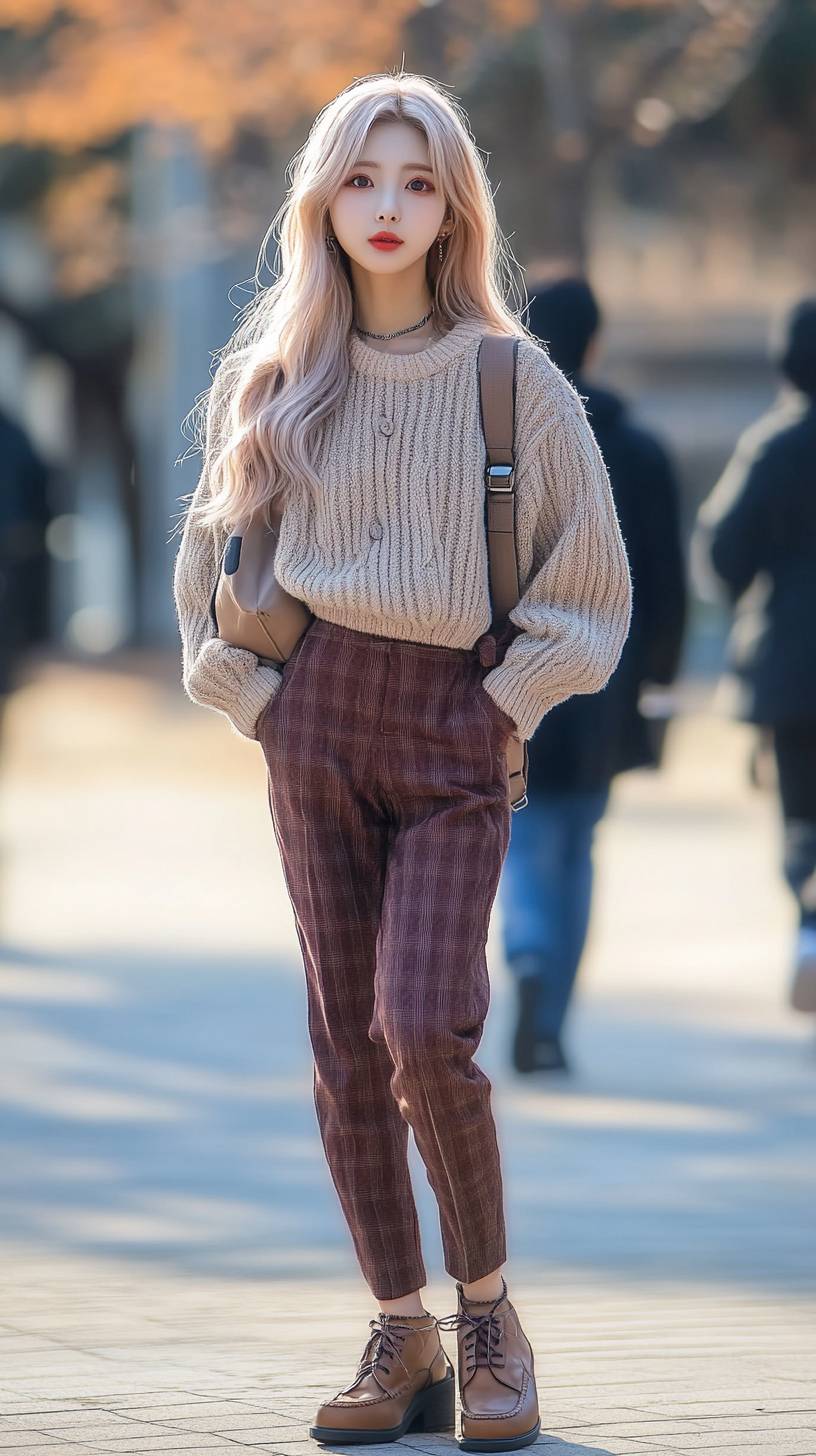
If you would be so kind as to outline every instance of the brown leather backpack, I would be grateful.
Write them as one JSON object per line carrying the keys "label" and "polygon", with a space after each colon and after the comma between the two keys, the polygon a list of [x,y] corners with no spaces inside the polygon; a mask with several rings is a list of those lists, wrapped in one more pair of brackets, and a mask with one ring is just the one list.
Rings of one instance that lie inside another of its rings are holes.
{"label": "brown leather backpack", "polygon": [[[486,450],[485,484],[486,498],[486,523],[490,592],[493,615],[490,629],[479,642],[494,646],[490,661],[500,661],[498,640],[508,633],[509,613],[520,597],[515,535],[514,431],[515,416],[515,380],[518,337],[487,333],[481,341],[478,359],[481,421]],[[211,599],[211,612],[220,638],[247,649],[278,667],[286,661],[314,616],[304,602],[285,591],[274,575],[274,559],[282,513],[271,511],[269,527],[259,517],[241,534],[233,534],[227,539],[221,569]],[[518,809],[526,805],[527,744],[512,734],[506,748],[511,808]]]}

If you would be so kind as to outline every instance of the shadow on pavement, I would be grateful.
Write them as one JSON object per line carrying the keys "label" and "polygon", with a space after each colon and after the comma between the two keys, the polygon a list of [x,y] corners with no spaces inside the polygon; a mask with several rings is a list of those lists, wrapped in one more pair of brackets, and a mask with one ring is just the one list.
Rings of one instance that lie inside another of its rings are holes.
{"label": "shadow on pavement", "polygon": [[[117,952],[56,956],[0,945],[0,1108],[0,1232],[58,1248],[170,1261],[182,1268],[250,1278],[280,1274],[314,1279],[355,1267],[350,1245],[317,1134],[301,965],[275,957],[142,956]],[[493,1006],[479,1061],[493,1081],[507,1187],[508,1233],[513,1258],[653,1278],[706,1276],[772,1286],[790,1284],[807,1264],[812,1246],[811,1130],[816,1104],[816,1059],[789,1038],[727,1023],[705,1027],[689,1006],[667,1005],[665,1015],[597,998],[579,1012],[574,1035],[584,1072],[568,1084],[517,1077],[504,1066],[507,985],[495,977]],[[430,1272],[442,1269],[436,1208],[413,1145],[412,1165]]]}

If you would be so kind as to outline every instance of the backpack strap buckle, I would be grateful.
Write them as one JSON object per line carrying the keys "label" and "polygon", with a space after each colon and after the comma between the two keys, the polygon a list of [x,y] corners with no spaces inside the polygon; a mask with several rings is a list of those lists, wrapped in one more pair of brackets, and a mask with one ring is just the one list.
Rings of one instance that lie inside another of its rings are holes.
{"label": "backpack strap buckle", "polygon": [[501,492],[499,493],[511,492],[514,488],[513,472],[514,468],[512,464],[488,464],[485,471],[486,481],[486,489],[492,493]]}

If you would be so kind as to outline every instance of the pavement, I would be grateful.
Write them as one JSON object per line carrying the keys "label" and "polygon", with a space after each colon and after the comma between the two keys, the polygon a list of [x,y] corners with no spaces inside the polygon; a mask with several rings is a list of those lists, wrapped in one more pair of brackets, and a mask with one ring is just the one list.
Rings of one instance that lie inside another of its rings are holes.
{"label": "pavement", "polygon": [[[0,779],[0,1454],[253,1450],[309,1456],[308,1425],[320,1400],[351,1380],[377,1306],[361,1280],[315,1127],[301,962],[266,803],[261,750],[182,697],[173,657],[130,654],[98,666],[43,657],[7,707]],[[490,1077],[505,1175],[509,1290],[534,1346],[546,1456],[762,1451],[770,1456],[816,1456],[816,1270],[814,1256],[816,1061],[813,1026],[785,1006],[796,913],[779,873],[780,829],[774,796],[747,783],[752,731],[715,714],[706,685],[695,685],[671,731],[665,771],[619,778],[597,841],[597,893],[570,1044],[577,1072],[569,1081],[516,1076],[506,1062],[514,1006],[495,910],[489,943],[493,1003],[477,1060]],[[429,1275],[424,1304],[440,1316],[455,1309],[455,1290],[443,1267],[435,1204],[413,1144],[412,1167]],[[453,1434],[414,1434],[398,1443],[424,1452],[454,1452]]]}

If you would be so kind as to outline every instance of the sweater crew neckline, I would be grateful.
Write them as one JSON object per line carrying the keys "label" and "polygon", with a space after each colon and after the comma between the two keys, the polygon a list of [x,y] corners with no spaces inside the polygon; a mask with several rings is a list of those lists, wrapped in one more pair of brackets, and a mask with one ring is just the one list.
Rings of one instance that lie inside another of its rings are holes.
{"label": "sweater crew neckline", "polygon": [[421,350],[408,354],[388,352],[368,344],[353,329],[349,336],[349,362],[351,367],[361,374],[380,379],[417,379],[425,377],[445,367],[450,361],[463,354],[490,329],[487,323],[477,317],[459,320],[442,338],[436,340]]}

